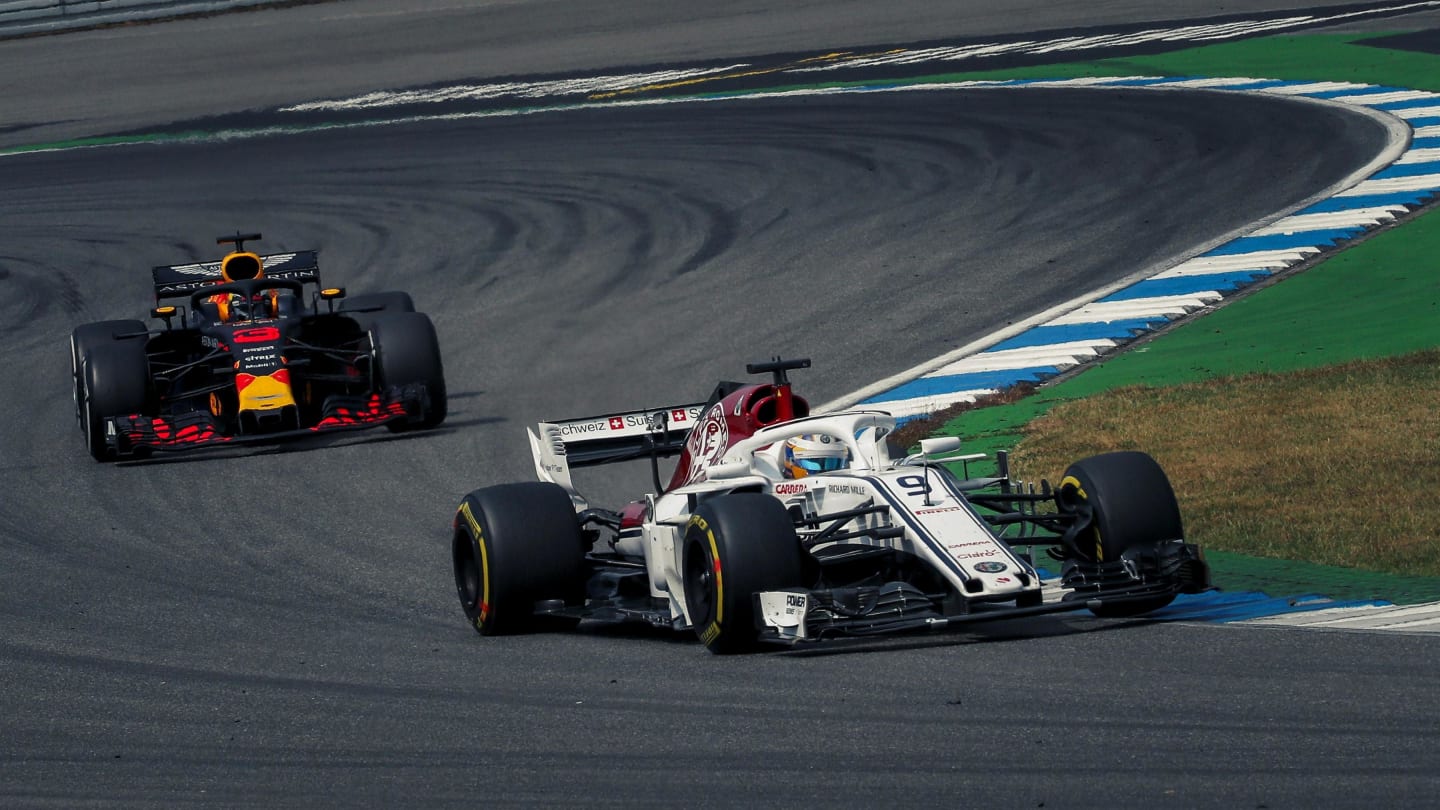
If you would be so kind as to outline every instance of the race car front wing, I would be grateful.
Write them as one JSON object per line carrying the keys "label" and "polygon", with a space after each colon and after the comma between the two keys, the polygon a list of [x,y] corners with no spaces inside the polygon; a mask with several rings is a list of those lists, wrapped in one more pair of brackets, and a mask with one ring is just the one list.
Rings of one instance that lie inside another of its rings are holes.
{"label": "race car front wing", "polygon": [[828,636],[873,636],[925,631],[956,630],[976,623],[1086,610],[1097,611],[1108,605],[1147,601],[1180,593],[1197,593],[1210,589],[1208,567],[1191,555],[1195,547],[1185,544],[1185,552],[1171,552],[1184,560],[1163,579],[1150,579],[1143,575],[1126,577],[1123,583],[1116,574],[1101,588],[1093,579],[1072,591],[1073,582],[1061,582],[1068,590],[1060,600],[1039,603],[1040,593],[1035,591],[1036,604],[963,602],[960,612],[945,611],[943,596],[927,594],[905,582],[888,582],[879,585],[829,589],[765,591],[754,594],[754,611],[761,640],[785,644],[819,640]]}
{"label": "race car front wing", "polygon": [[367,395],[333,395],[326,400],[320,418],[315,424],[302,428],[263,433],[241,434],[228,433],[223,423],[209,412],[197,411],[171,416],[157,416],[137,414],[108,417],[104,420],[107,444],[118,457],[141,455],[151,452],[177,452],[222,446],[267,443],[332,432],[369,428],[401,421],[418,422],[425,416],[429,401],[424,384],[410,384]]}

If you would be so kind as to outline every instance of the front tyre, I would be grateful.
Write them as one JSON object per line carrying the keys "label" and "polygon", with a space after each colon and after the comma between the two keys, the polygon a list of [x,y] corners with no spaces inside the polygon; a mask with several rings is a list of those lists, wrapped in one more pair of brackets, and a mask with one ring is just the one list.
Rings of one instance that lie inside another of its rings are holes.
{"label": "front tyre", "polygon": [[584,604],[585,542],[570,498],[560,486],[545,482],[522,482],[478,489],[465,496],[456,513],[452,543],[452,555],[457,593],[466,616],[477,631],[486,636],[575,627],[579,619],[536,616],[536,603],[558,600],[570,607]]}
{"label": "front tyre", "polygon": [[[369,327],[377,382],[382,388],[418,383],[425,385],[428,405],[418,426],[429,429],[443,423],[448,411],[447,389],[436,332],[428,315],[415,312],[396,312],[379,315]],[[402,421],[389,423],[392,430],[402,430],[409,426]]]}
{"label": "front tyre", "polygon": [[149,401],[150,385],[148,361],[143,341],[118,341],[112,343],[93,346],[81,360],[80,387],[78,395],[82,427],[89,452],[97,461],[111,460],[115,456],[105,436],[104,417],[145,413]]}
{"label": "front tyre", "polygon": [[713,654],[751,652],[760,645],[753,595],[758,592],[794,588],[802,585],[803,553],[790,516],[782,504],[768,494],[738,493],[720,496],[700,504],[688,522],[683,537],[683,578],[688,614],[699,638]]}
{"label": "front tyre", "polygon": [[73,331],[70,339],[72,380],[77,421],[83,434],[87,429],[83,407],[83,383],[82,375],[84,358],[97,346],[110,346],[117,342],[137,341],[143,345],[148,336],[146,323],[138,320],[111,320],[80,325]]}
{"label": "front tyre", "polygon": [[[1105,565],[1183,538],[1183,530],[1179,506],[1168,478],[1158,463],[1148,454],[1135,451],[1122,451],[1093,456],[1072,464],[1061,481],[1056,499],[1063,511],[1088,517],[1088,522],[1075,537],[1075,546],[1093,563]],[[1143,599],[1104,604],[1091,612],[1104,617],[1127,617],[1151,612],[1171,604],[1176,594],[1171,593]]]}

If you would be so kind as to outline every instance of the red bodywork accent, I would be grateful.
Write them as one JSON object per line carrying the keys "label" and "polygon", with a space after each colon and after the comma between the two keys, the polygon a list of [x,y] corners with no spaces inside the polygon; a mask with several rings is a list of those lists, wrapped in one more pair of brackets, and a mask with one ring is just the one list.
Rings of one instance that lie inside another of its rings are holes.
{"label": "red bodywork accent", "polygon": [[620,530],[640,527],[643,522],[646,506],[644,502],[637,501],[627,504],[622,508],[621,513]]}
{"label": "red bodywork accent", "polygon": [[788,384],[779,386],[763,383],[741,387],[705,410],[691,429],[666,492],[696,481],[708,464],[720,458],[735,443],[749,437],[761,428],[809,415],[808,401],[794,394]]}
{"label": "red bodywork accent", "polygon": [[231,336],[232,341],[238,344],[269,342],[275,342],[280,340],[281,336],[280,329],[273,327],[257,327],[253,328],[235,330]]}
{"label": "red bodywork accent", "polygon": [[381,422],[406,416],[406,409],[404,403],[398,400],[387,401],[378,395],[371,394],[364,408],[337,408],[333,414],[321,420],[309,430],[317,432],[330,428]]}

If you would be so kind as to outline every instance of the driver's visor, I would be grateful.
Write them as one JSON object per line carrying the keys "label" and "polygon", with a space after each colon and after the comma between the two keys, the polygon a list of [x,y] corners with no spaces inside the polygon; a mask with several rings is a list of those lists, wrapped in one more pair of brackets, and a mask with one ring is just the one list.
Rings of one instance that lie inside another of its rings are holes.
{"label": "driver's visor", "polygon": [[832,471],[845,468],[847,459],[840,457],[824,457],[818,458],[796,459],[796,465],[811,473]]}

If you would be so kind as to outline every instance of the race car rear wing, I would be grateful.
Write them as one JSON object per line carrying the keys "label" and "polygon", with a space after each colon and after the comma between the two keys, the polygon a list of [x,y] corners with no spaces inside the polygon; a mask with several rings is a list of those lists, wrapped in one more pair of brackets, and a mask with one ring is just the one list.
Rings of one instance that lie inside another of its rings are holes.
{"label": "race car rear wing", "polygon": [[603,415],[578,419],[543,422],[527,432],[537,475],[541,480],[557,484],[570,494],[578,509],[586,508],[586,502],[573,485],[570,473],[572,467],[591,466],[645,458],[655,459],[676,455],[682,450],[691,428],[699,419],[707,404],[697,403],[662,408]]}
{"label": "race car rear wing", "polygon": [[570,420],[543,422],[538,427],[541,435],[552,445],[558,445],[572,467],[590,466],[648,457],[655,455],[663,457],[675,455],[682,450],[690,429],[700,417],[705,402],[654,409],[619,413]]}
{"label": "race car rear wing", "polygon": [[[221,273],[221,260],[169,266],[155,266],[152,271],[156,300],[185,297],[199,288],[224,283],[224,278]],[[297,280],[303,283],[320,283],[317,250],[272,254],[261,256],[265,278]]]}

